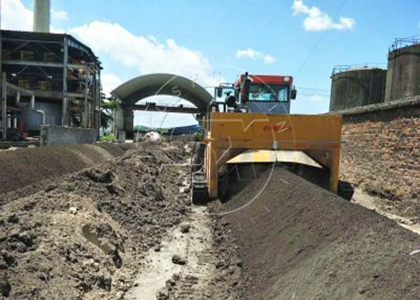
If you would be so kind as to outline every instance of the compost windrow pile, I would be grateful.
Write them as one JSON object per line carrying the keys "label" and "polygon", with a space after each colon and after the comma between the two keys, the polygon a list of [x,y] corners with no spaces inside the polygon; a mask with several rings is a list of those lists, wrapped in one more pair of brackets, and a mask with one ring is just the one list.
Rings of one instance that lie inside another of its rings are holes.
{"label": "compost windrow pile", "polygon": [[189,196],[182,187],[189,185],[185,182],[189,169],[180,165],[186,157],[185,149],[181,146],[165,144],[150,144],[146,143],[114,160],[108,161],[98,166],[65,176],[48,184],[43,190],[27,196],[10,201],[1,207],[0,220],[0,299],[122,299],[126,291],[131,288],[132,281],[146,250],[157,246],[168,230],[181,222],[189,211]]}
{"label": "compost windrow pile", "polygon": [[[114,158],[123,155],[128,149],[133,147],[133,144],[124,144],[101,143],[92,145],[53,145],[40,147],[24,148],[20,148],[12,150],[6,150],[0,151],[0,194],[8,193],[16,191],[18,195],[23,193],[23,188],[28,186],[31,193],[35,190],[35,185],[42,187],[43,183],[48,180],[53,180],[60,176],[81,170]],[[10,198],[17,195],[7,195],[7,197],[3,196],[0,203],[4,203],[6,198]]]}
{"label": "compost windrow pile", "polygon": [[348,202],[324,190],[281,168],[276,168],[262,173],[259,178],[241,185],[245,187],[223,205],[219,213],[225,213],[220,222],[230,223],[225,230],[227,237],[231,229],[236,238],[243,264],[244,286],[246,299],[420,299],[420,253],[412,252],[420,248],[420,237],[402,228],[392,221],[360,206]]}

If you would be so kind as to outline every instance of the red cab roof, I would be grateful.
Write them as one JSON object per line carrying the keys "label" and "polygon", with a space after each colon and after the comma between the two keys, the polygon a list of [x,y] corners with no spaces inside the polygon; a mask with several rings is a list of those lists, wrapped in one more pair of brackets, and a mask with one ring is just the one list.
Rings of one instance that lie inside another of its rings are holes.
{"label": "red cab roof", "polygon": [[[248,77],[253,83],[278,84],[292,84],[293,82],[293,77],[289,76],[268,75],[248,75]],[[245,75],[241,75],[239,79],[235,82],[235,86],[236,86],[241,82],[244,80]]]}

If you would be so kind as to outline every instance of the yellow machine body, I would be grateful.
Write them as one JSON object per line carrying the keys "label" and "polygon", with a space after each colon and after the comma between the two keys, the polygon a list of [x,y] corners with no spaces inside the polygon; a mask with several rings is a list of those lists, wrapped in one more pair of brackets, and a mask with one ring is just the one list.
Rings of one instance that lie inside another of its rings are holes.
{"label": "yellow machine body", "polygon": [[341,130],[342,120],[341,116],[333,115],[271,115],[251,113],[229,113],[211,112],[208,119],[204,120],[204,127],[208,133],[203,142],[207,144],[205,158],[205,168],[208,190],[210,198],[218,198],[218,171],[221,166],[227,163],[258,162],[271,162],[279,161],[304,163],[312,166],[326,168],[329,172],[329,190],[337,194],[338,186]]}

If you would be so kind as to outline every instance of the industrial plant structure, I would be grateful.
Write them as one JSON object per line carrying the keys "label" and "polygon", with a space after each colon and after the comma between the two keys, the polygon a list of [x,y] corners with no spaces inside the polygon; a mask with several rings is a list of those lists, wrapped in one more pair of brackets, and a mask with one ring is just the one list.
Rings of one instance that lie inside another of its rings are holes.
{"label": "industrial plant structure", "polygon": [[415,37],[399,39],[396,39],[390,49],[388,57],[388,65],[387,84],[385,96],[385,101],[389,101],[413,96],[420,95],[420,36]]}
{"label": "industrial plant structure", "polygon": [[390,48],[388,58],[388,66],[387,70],[376,66],[365,65],[361,66],[337,66],[333,68],[330,102],[330,111],[338,111],[385,102],[397,100],[420,95],[420,36],[415,37],[396,39]]}
{"label": "industrial plant structure", "polygon": [[100,79],[101,67],[100,62],[91,49],[70,35],[49,33],[49,17],[50,5],[49,0],[37,0],[34,4],[35,9],[34,32],[28,32],[4,30],[0,30],[0,65],[2,100],[1,128],[3,140],[20,140],[28,136],[39,135],[41,125],[46,125],[97,129],[99,133],[100,121],[101,91]]}
{"label": "industrial plant structure", "polygon": [[386,76],[386,70],[381,68],[364,65],[366,66],[336,66],[333,71],[332,80],[330,111],[334,111],[346,109],[373,104],[383,102],[384,100]]}
{"label": "industrial plant structure", "polygon": [[34,0],[34,12],[33,29],[36,33],[37,32],[49,33],[50,29],[50,24],[51,4],[50,0]]}

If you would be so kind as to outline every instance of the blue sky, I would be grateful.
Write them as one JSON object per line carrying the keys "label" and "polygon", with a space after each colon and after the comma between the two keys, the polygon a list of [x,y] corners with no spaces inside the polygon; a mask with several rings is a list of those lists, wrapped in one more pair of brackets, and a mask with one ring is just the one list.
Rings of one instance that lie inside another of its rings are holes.
{"label": "blue sky", "polygon": [[[294,76],[299,98],[292,104],[292,113],[325,113],[329,107],[330,76],[334,65],[345,64],[386,63],[388,48],[396,37],[406,37],[420,34],[420,0],[322,0],[247,0],[237,1],[157,0],[153,1],[139,0],[52,0],[52,30],[69,32],[91,46],[104,64],[104,89],[109,90],[124,81],[146,73],[166,71],[194,78],[204,85],[210,85],[221,75],[224,81],[234,81],[237,75],[245,71],[262,74],[280,74]],[[26,29],[31,23],[29,12],[32,11],[32,0],[2,0],[2,27],[7,28]],[[194,123],[193,118],[183,115],[172,115],[166,119],[164,126]],[[143,113],[136,113],[135,123],[149,125],[151,117]],[[152,125],[157,126],[162,116],[156,113],[152,117]],[[23,8],[17,6],[17,2],[22,3]]]}

